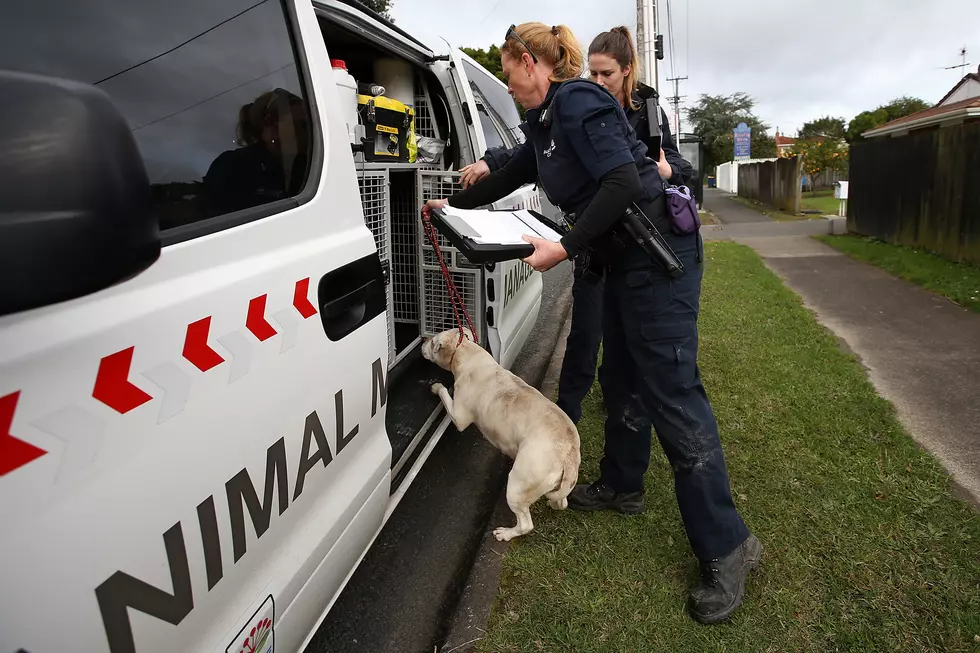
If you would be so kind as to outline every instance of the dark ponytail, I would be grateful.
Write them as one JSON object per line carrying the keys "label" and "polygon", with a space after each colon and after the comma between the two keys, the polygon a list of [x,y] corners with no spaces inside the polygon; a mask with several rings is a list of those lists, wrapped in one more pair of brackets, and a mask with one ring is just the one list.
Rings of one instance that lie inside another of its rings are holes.
{"label": "dark ponytail", "polygon": [[590,56],[594,54],[603,54],[614,58],[622,69],[630,68],[629,74],[625,76],[623,91],[630,106],[635,110],[640,109],[640,104],[636,103],[632,94],[638,89],[641,71],[637,51],[628,27],[620,26],[598,35],[591,43],[588,52]]}

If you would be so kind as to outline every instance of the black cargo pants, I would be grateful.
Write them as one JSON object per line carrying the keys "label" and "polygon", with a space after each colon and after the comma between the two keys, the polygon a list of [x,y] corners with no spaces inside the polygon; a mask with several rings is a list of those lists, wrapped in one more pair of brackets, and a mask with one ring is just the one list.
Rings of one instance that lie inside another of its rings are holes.
{"label": "black cargo pants", "polygon": [[599,348],[602,340],[602,295],[603,283],[601,275],[588,274],[588,259],[577,258],[574,262],[572,296],[571,322],[559,378],[557,404],[577,425],[582,415],[582,402],[595,382]]}
{"label": "black cargo pants", "polygon": [[700,237],[663,234],[687,270],[680,279],[671,279],[637,246],[633,246],[606,268],[603,295],[603,364],[598,373],[607,412],[604,456],[601,462],[601,478],[617,492],[641,491],[651,452],[650,422],[673,469],[676,497],[691,547],[701,561],[726,556],[746,539],[748,531],[734,504],[716,421],[702,382],[697,361],[698,334],[697,325],[703,269]]}

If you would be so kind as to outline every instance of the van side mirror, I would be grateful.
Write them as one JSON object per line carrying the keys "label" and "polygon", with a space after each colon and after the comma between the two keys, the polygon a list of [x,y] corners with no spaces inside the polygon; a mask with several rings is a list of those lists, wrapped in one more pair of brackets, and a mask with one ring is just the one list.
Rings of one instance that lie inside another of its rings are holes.
{"label": "van side mirror", "polygon": [[89,85],[66,80],[0,70],[0,165],[0,316],[92,294],[147,269],[159,256],[161,247],[158,221],[151,212],[149,181],[136,142],[124,118],[104,92]]}

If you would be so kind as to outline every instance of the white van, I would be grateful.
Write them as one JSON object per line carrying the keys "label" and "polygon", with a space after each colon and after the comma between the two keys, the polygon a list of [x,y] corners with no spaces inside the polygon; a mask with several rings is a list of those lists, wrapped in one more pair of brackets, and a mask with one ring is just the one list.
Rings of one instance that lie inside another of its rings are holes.
{"label": "white van", "polygon": [[[456,324],[439,265],[420,228],[420,206],[458,188],[458,171],[490,146],[520,143],[519,116],[503,85],[457,49],[442,57],[353,2],[293,0],[51,1],[5,5],[0,22],[0,624],[0,651],[38,653],[239,652],[302,651],[449,422],[428,386],[445,375],[419,356],[421,338]],[[543,281],[522,262],[474,267],[444,242],[447,261],[483,343],[505,367],[514,361],[537,318]],[[334,67],[370,86],[380,74],[413,111],[417,141],[445,144],[442,156],[425,162],[368,160],[348,124],[351,96]],[[527,185],[496,205],[540,209],[537,190]]]}

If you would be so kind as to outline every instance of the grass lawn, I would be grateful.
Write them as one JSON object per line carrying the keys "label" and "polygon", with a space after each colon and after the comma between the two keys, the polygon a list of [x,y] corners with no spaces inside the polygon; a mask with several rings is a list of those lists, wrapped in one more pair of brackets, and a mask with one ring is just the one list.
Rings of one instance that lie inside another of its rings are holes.
{"label": "grass lawn", "polygon": [[734,196],[729,199],[738,202],[778,222],[806,220],[813,218],[819,218],[819,216],[811,215],[796,215],[782,212],[756,201],[741,197]]}
{"label": "grass lawn", "polygon": [[893,274],[946,297],[952,301],[980,314],[980,267],[955,262],[928,252],[890,244],[875,239],[852,235],[816,236],[821,241],[856,259],[875,265]]}
{"label": "grass lawn", "polygon": [[[695,623],[685,612],[687,590],[698,574],[676,507],[670,468],[657,445],[648,475],[646,513],[636,517],[551,511],[542,499],[533,509],[536,531],[512,543],[504,559],[502,582],[481,651],[625,652],[950,651],[978,651],[980,640],[980,513],[952,497],[946,476],[934,459],[919,449],[897,422],[892,406],[877,395],[856,358],[841,351],[833,338],[747,247],[729,243],[707,243],[708,260],[702,303],[700,362],[705,383],[717,414],[737,503],[748,524],[767,547],[761,568],[748,582],[746,601],[730,622],[709,628]],[[603,410],[598,385],[587,399],[582,423],[583,481],[595,478],[602,449]]]}
{"label": "grass lawn", "polygon": [[840,200],[833,198],[833,189],[808,192],[803,192],[801,196],[801,210],[818,210],[824,215],[837,215],[839,207]]}

